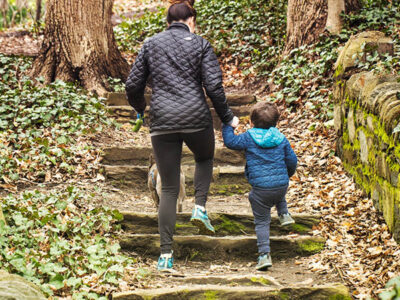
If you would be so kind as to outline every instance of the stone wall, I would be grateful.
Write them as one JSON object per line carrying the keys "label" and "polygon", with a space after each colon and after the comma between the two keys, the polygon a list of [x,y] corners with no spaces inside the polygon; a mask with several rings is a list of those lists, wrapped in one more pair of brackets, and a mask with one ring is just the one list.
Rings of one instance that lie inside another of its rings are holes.
{"label": "stone wall", "polygon": [[380,32],[367,32],[351,38],[342,51],[336,65],[335,84],[333,96],[335,103],[335,128],[338,136],[337,143],[337,153],[341,158],[346,169],[354,178],[357,183],[373,200],[375,207],[382,212],[388,227],[393,233],[396,240],[400,242],[400,184],[399,180],[400,168],[400,76],[376,74],[372,72],[358,72],[356,66],[357,58],[363,59],[366,50],[393,53],[393,43]]}

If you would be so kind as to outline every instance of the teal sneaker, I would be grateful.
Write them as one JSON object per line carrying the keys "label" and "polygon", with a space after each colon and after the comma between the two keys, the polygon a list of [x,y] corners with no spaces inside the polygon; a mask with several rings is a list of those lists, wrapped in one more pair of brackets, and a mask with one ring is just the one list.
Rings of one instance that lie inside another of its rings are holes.
{"label": "teal sneaker", "polygon": [[285,226],[290,225],[295,223],[294,219],[293,219],[289,213],[287,214],[285,214],[279,215],[279,219],[281,226]]}
{"label": "teal sneaker", "polygon": [[270,267],[272,266],[272,262],[270,253],[266,253],[261,255],[258,257],[258,263],[256,267],[257,270],[262,271],[266,270]]}
{"label": "teal sneaker", "polygon": [[163,271],[168,272],[173,271],[173,264],[174,260],[172,256],[172,253],[167,253],[169,254],[161,254],[160,258],[159,256],[157,267],[159,271]]}
{"label": "teal sneaker", "polygon": [[192,215],[190,221],[191,223],[199,228],[199,234],[206,235],[213,235],[215,234],[215,230],[213,226],[211,224],[206,211],[201,209],[196,205],[192,212]]}

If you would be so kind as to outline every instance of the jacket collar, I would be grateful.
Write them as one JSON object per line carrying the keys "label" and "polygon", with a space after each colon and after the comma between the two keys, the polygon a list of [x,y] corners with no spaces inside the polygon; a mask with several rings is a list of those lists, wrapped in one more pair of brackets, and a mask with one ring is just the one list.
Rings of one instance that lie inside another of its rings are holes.
{"label": "jacket collar", "polygon": [[186,24],[179,22],[173,22],[168,28],[167,30],[174,29],[183,29],[190,32],[189,26],[186,25]]}

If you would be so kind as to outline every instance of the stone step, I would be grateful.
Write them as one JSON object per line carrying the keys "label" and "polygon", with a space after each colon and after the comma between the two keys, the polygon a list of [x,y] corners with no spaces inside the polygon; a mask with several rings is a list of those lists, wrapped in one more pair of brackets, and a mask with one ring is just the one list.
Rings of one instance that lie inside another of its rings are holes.
{"label": "stone step", "polygon": [[[256,102],[256,97],[253,95],[244,94],[240,94],[235,93],[235,94],[226,94],[227,100],[230,106],[238,106],[251,104]],[[108,106],[129,106],[125,93],[109,93],[107,97],[107,101],[106,102]],[[145,94],[145,97],[147,105],[149,105],[151,97],[151,94]],[[211,105],[211,102],[208,98],[207,100]]]}
{"label": "stone step", "polygon": [[157,299],[200,299],[198,300],[207,299],[234,300],[251,299],[302,299],[322,300],[331,299],[337,299],[350,300],[351,298],[347,287],[342,284],[336,283],[317,286],[303,286],[271,287],[266,287],[244,286],[233,287],[217,285],[188,285],[171,288],[157,289],[144,289],[127,292],[117,293],[113,294],[112,299],[116,300]]}
{"label": "stone step", "polygon": [[[257,256],[257,241],[256,236],[235,236],[217,237],[197,235],[187,236],[180,236],[178,235],[174,237],[174,258],[179,259],[199,260],[234,259],[249,260],[254,261]],[[276,237],[274,236],[270,237],[271,247],[271,254],[273,258],[286,258],[300,256],[308,256],[319,252],[324,248],[325,240],[321,237],[292,235],[294,236]],[[122,249],[135,252],[139,255],[157,257],[160,251],[158,234],[127,234],[121,237],[120,242]]]}
{"label": "stone step", "polygon": [[[243,194],[249,191],[250,187],[244,175],[244,166],[216,166],[213,170],[213,181],[210,188],[210,195],[223,194],[221,195]],[[107,180],[114,185],[120,187],[129,186],[135,189],[142,191],[147,189],[148,170],[148,166],[126,165],[103,165],[102,168]],[[182,169],[185,175],[186,183],[186,192],[188,196],[193,195],[194,191],[193,183],[194,171],[194,165],[183,165]]]}
{"label": "stone step", "polygon": [[[127,105],[122,106],[107,106],[108,111],[115,117],[117,121],[123,123],[128,122],[132,120],[136,120],[136,113],[132,107]],[[252,108],[251,106],[232,106],[231,109],[235,116],[240,117],[249,116]],[[218,116],[215,111],[214,108],[210,108],[211,114],[213,119],[214,127],[215,129],[220,130],[221,128],[221,123]],[[147,118],[145,121],[145,127],[147,123]],[[148,113],[148,109],[147,107],[146,113]]]}
{"label": "stone step", "polygon": [[216,285],[239,286],[258,286],[265,287],[263,286],[277,287],[281,287],[281,284],[274,278],[270,276],[266,275],[247,274],[245,275],[230,275],[232,274],[224,275],[215,275],[211,274],[205,275],[203,274],[199,275],[185,276],[179,277],[182,276],[178,273],[174,280],[177,283],[181,285],[183,284],[202,285]]}
{"label": "stone step", "polygon": [[[107,165],[138,165],[149,166],[149,157],[152,152],[152,146],[142,147],[143,146],[133,147],[135,146],[120,147],[114,146],[114,147],[103,148],[103,155],[102,164]],[[224,147],[217,147],[215,150],[214,165],[224,165],[245,166],[244,152],[231,150]],[[182,156],[182,164],[194,164],[194,158],[192,153],[188,147],[184,146]]]}
{"label": "stone step", "polygon": [[[241,235],[255,235],[254,224],[254,218],[252,215],[238,214],[214,213],[210,213],[209,216],[213,225],[216,230],[216,236],[224,236],[228,235],[232,236]],[[158,215],[155,213],[148,214],[132,212],[122,212],[124,218],[121,224],[126,233],[158,234]],[[280,226],[279,220],[277,216],[273,216],[271,222],[271,235],[277,236],[291,233],[304,234],[309,234],[312,230],[313,226],[320,222],[320,217],[303,214],[292,215],[296,222],[296,224],[284,227]],[[183,213],[178,213],[175,230],[177,235],[194,235],[198,233],[198,228],[192,225],[190,222],[191,213],[187,212]]]}

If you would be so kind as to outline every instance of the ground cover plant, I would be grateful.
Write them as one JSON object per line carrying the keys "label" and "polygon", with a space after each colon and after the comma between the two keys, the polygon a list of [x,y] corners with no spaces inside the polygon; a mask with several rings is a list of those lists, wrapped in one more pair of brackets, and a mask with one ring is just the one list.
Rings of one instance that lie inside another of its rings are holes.
{"label": "ground cover plant", "polygon": [[97,149],[91,147],[86,141],[86,136],[92,133],[101,131],[104,127],[113,124],[106,116],[107,113],[103,105],[103,99],[93,96],[71,83],[66,83],[59,81],[46,86],[37,85],[23,73],[30,67],[31,61],[23,58],[9,57],[0,54],[0,115],[0,182],[9,186],[20,180],[41,182],[48,181],[61,181],[75,176],[94,177],[98,168],[97,164],[99,157]]}
{"label": "ground cover plant", "polygon": [[68,187],[64,190],[52,193],[45,193],[37,191],[27,191],[17,196],[9,195],[0,201],[5,217],[7,225],[0,221],[0,268],[14,274],[18,274],[40,286],[45,294],[49,296],[64,296],[73,295],[73,299],[99,299],[103,295],[116,289],[122,284],[126,266],[133,264],[134,260],[119,253],[120,248],[119,244],[111,239],[111,234],[120,228],[115,223],[123,217],[118,212],[103,208],[90,209],[79,204],[91,197],[82,191],[72,187]]}
{"label": "ground cover plant", "polygon": [[[211,0],[213,1],[196,1],[195,6],[198,13],[198,33],[208,39],[213,45],[217,53],[225,63],[231,63],[250,74],[251,70],[264,69],[272,69],[276,63],[274,57],[278,57],[284,45],[284,39],[286,24],[286,5],[285,1],[276,0],[270,1],[245,0],[237,1],[227,0],[221,1]],[[137,53],[142,43],[146,38],[164,30],[166,26],[165,14],[167,10],[162,7],[156,12],[148,11],[140,18],[126,20],[119,25],[115,27],[116,38],[122,50]]]}
{"label": "ground cover plant", "polygon": [[[344,15],[345,27],[339,35],[335,36],[323,34],[316,44],[292,50],[285,58],[281,56],[285,41],[286,19],[286,1],[264,1],[246,0],[236,1],[228,0],[220,1],[212,0],[210,1],[197,1],[195,5],[198,12],[198,33],[208,39],[214,47],[226,72],[233,75],[233,79],[227,80],[230,84],[243,75],[248,79],[255,77],[269,79],[266,90],[270,95],[266,98],[275,101],[283,101],[290,106],[294,106],[306,104],[308,109],[315,109],[317,117],[326,121],[332,119],[332,105],[327,101],[332,84],[333,66],[337,59],[339,49],[354,34],[368,30],[381,30],[394,39],[397,51],[395,57],[388,57],[380,66],[385,65],[391,69],[398,67],[399,39],[399,23],[400,13],[396,4],[389,4],[385,1],[367,1],[363,9],[356,14]],[[115,29],[118,42],[123,50],[136,53],[145,39],[165,29],[165,8],[160,8],[159,12],[147,12],[142,18],[125,21]],[[377,68],[377,57],[372,55],[363,66],[366,69]]]}

